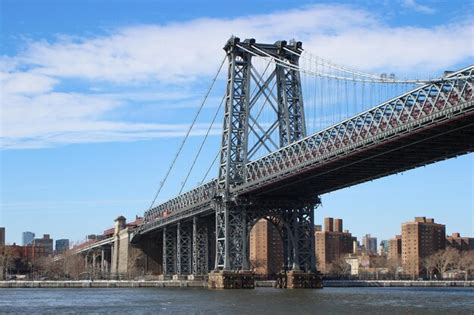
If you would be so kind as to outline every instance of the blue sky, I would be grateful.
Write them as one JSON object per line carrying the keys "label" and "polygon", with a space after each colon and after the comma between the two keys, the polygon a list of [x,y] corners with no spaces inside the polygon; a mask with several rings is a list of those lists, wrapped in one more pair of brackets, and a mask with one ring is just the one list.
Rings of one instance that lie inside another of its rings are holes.
{"label": "blue sky", "polygon": [[[408,77],[437,77],[444,69],[454,69],[474,63],[472,4],[467,1],[345,1],[323,2],[288,1],[235,1],[225,5],[218,1],[17,1],[1,0],[0,67],[2,92],[1,109],[1,193],[0,226],[7,227],[7,243],[20,242],[22,231],[31,230],[37,234],[50,233],[53,238],[68,238],[77,241],[92,233],[99,233],[112,224],[114,218],[121,214],[129,218],[142,213],[149,205],[157,188],[223,57],[222,46],[231,34],[267,42],[295,38],[303,41],[306,50],[335,62],[373,73],[392,72]],[[400,224],[417,216],[430,216],[447,225],[447,233],[458,231],[465,235],[474,235],[473,208],[473,158],[472,154],[321,196],[324,204],[315,214],[320,223],[325,216],[342,217],[347,228],[359,237],[368,232],[382,239],[400,233]],[[220,79],[203,112],[183,154],[159,198],[163,201],[176,194],[186,173],[190,158],[196,150],[223,93],[223,83]],[[186,188],[191,187],[201,180],[218,147],[221,122],[220,117]]]}

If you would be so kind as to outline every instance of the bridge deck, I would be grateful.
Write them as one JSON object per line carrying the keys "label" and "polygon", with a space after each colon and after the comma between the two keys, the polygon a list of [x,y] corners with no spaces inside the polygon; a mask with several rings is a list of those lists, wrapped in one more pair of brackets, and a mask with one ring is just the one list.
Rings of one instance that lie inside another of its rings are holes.
{"label": "bridge deck", "polygon": [[[349,119],[247,164],[247,182],[230,190],[233,196],[267,197],[274,195],[297,195],[320,194],[466,153],[474,151],[474,115],[473,88],[474,66],[470,66],[444,78],[422,86]],[[212,201],[217,193],[217,181],[213,180],[207,183],[168,201],[146,212],[144,225],[140,228],[139,233],[145,233],[184,218],[198,214],[212,211]]]}

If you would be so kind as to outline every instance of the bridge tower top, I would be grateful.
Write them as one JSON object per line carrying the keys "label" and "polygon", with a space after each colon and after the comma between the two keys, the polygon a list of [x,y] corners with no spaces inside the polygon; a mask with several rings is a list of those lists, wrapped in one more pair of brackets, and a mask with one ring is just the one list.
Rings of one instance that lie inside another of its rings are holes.
{"label": "bridge tower top", "polygon": [[[306,136],[306,130],[300,74],[296,69],[299,64],[299,56],[302,51],[302,43],[294,41],[288,42],[283,40],[270,44],[257,43],[255,39],[247,39],[242,41],[237,37],[231,37],[224,46],[228,60],[228,70],[223,129],[221,144],[219,172],[218,182],[221,195],[227,196],[231,188],[243,183],[246,177],[246,164],[259,152],[263,150],[268,153],[301,139]],[[274,122],[270,124],[263,124],[259,122],[259,114],[256,104],[262,100],[265,106],[272,108],[274,113]],[[252,63],[253,57],[274,58],[280,63],[273,63],[270,72],[258,70]],[[254,134],[256,139],[253,144],[249,142],[249,134]],[[278,132],[278,140],[271,139],[274,132]]]}

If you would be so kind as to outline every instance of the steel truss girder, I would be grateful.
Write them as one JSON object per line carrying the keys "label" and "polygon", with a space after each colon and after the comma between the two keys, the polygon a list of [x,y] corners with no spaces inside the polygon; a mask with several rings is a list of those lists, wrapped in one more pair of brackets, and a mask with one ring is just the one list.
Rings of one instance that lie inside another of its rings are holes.
{"label": "steel truss girder", "polygon": [[408,132],[421,126],[435,123],[437,119],[448,119],[456,113],[460,114],[472,107],[474,66],[472,66],[447,76],[444,81],[436,81],[422,86],[341,123],[298,141],[260,159],[247,164],[247,174],[246,183],[234,189],[233,193],[243,193],[246,189],[250,189],[282,178],[316,163],[323,163],[331,158],[351,151],[362,146],[382,140],[404,132]]}
{"label": "steel truss girder", "polygon": [[177,267],[176,262],[177,264],[177,244],[176,240],[177,236],[175,228],[165,226],[163,229],[163,275],[171,275],[176,273]]}
{"label": "steel truss girder", "polygon": [[184,275],[191,274],[192,270],[192,236],[193,228],[191,222],[178,222],[177,227],[177,268],[176,273],[180,275]]}
{"label": "steel truss girder", "polygon": [[192,271],[193,275],[197,276],[201,275],[205,275],[209,272],[208,263],[209,259],[208,236],[208,230],[207,223],[201,221],[195,216],[193,219],[193,267]]}

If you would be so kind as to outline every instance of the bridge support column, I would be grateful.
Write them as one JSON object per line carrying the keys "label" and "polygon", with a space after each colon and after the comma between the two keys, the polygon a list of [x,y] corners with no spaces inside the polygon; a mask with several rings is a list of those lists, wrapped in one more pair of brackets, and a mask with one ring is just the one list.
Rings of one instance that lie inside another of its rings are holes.
{"label": "bridge support column", "polygon": [[85,261],[84,262],[85,264],[84,266],[86,273],[89,267],[88,260],[88,254],[86,251],[84,258]]}
{"label": "bridge support column", "polygon": [[163,276],[166,277],[172,275],[176,272],[176,231],[169,227],[164,227],[163,230]]}
{"label": "bridge support column", "polygon": [[216,257],[215,270],[209,274],[209,279],[208,284],[209,288],[223,289],[240,288],[254,288],[254,274],[249,270],[248,251],[248,235],[247,212],[245,206],[239,206],[224,202],[216,203]]}
{"label": "bridge support column", "polygon": [[192,267],[192,275],[194,279],[202,276],[208,273],[208,263],[209,259],[208,242],[208,231],[207,224],[202,224],[205,222],[199,222],[199,218],[195,217],[193,218],[192,251],[193,256]]}
{"label": "bridge support column", "polygon": [[104,274],[105,272],[105,259],[104,254],[105,256],[105,251],[102,247],[101,251],[101,255],[100,266],[101,273]]}
{"label": "bridge support column", "polygon": [[277,281],[277,287],[284,288],[322,288],[321,278],[316,269],[315,249],[314,226],[314,204],[300,208],[288,210],[282,216],[285,223],[282,230],[285,260],[285,272],[279,275]]}
{"label": "bridge support column", "polygon": [[190,274],[192,269],[192,243],[191,234],[192,232],[190,224],[178,222],[177,227],[177,271],[176,269],[177,278]]}

